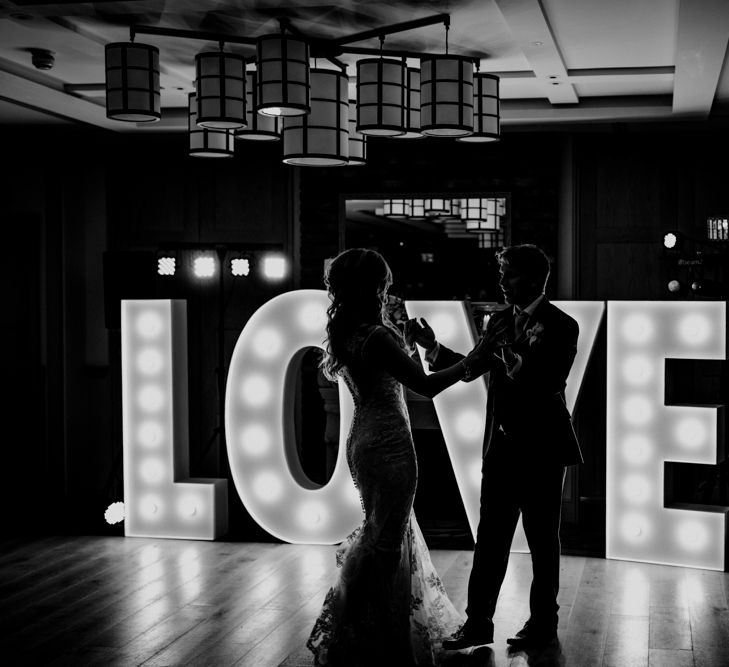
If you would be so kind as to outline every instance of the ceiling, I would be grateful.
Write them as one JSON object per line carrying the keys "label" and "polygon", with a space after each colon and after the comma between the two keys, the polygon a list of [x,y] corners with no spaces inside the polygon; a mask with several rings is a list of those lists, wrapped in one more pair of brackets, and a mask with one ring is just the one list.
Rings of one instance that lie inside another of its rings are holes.
{"label": "ceiling", "polygon": [[[443,13],[450,13],[449,52],[481,58],[480,71],[498,74],[501,80],[502,124],[507,127],[620,121],[701,119],[729,115],[729,70],[726,45],[729,38],[729,0],[473,0],[433,1],[351,0],[327,3],[320,0],[139,0],[90,2],[22,0],[0,2],[0,124],[49,124],[80,123],[122,132],[186,131],[187,92],[193,92],[194,54],[208,48],[217,49],[217,42],[138,34],[136,41],[159,46],[162,75],[162,121],[150,125],[107,120],[104,107],[104,45],[110,41],[128,41],[130,25],[155,26],[250,37],[279,31],[279,17],[288,17],[297,30],[312,37],[335,38]],[[445,42],[443,25],[432,26],[386,36],[384,48],[442,54]],[[56,62],[51,70],[39,70],[32,66],[30,48],[52,50]],[[351,86],[354,82],[356,57],[345,53],[339,58],[347,63]],[[225,48],[251,56],[253,47],[233,44]],[[377,37],[355,44],[377,49]]]}

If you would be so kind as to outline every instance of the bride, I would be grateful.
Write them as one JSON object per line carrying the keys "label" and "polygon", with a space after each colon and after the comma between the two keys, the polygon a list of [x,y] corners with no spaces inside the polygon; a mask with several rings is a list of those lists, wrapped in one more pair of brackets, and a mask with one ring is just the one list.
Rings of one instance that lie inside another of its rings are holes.
{"label": "bride", "polygon": [[380,253],[366,249],[350,249],[335,257],[324,276],[331,300],[328,312],[326,351],[322,364],[325,374],[332,379],[342,376],[354,398],[355,412],[347,443],[347,459],[366,515],[362,524],[337,550],[338,579],[326,596],[323,607],[306,644],[320,664],[352,667],[377,664],[434,665],[439,662],[442,640],[460,627],[464,621],[452,604],[434,567],[412,510],[417,481],[417,465],[403,385],[430,398],[463,378],[470,359],[426,376],[421,366],[407,355],[401,335],[384,313],[388,287],[392,282],[391,270]]}

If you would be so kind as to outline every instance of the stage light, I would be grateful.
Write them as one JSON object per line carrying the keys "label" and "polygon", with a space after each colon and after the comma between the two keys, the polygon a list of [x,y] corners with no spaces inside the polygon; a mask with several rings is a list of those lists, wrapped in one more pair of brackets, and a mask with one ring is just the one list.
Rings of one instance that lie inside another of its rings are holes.
{"label": "stage light", "polygon": [[664,247],[668,249],[672,249],[676,246],[678,238],[674,232],[666,232],[663,237],[663,243]]}
{"label": "stage light", "polygon": [[263,258],[263,273],[266,278],[273,280],[279,280],[285,278],[287,271],[287,265],[286,258],[282,256],[268,255]]}
{"label": "stage light", "polygon": [[211,255],[202,255],[195,258],[193,262],[193,271],[195,276],[199,278],[210,278],[215,275],[216,265],[215,258]]}
{"label": "stage light", "polygon": [[250,260],[247,258],[231,258],[231,271],[232,275],[237,277],[242,276],[248,276],[250,272]]}
{"label": "stage light", "polygon": [[174,276],[176,271],[176,258],[171,256],[162,256],[157,258],[157,262],[158,270],[157,268],[158,275],[165,276]]}

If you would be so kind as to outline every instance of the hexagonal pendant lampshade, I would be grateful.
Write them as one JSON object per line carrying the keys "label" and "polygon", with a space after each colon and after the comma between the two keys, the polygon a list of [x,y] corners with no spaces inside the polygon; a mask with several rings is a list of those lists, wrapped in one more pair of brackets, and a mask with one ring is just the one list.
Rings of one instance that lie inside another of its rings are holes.
{"label": "hexagonal pendant lampshade", "polygon": [[196,54],[196,69],[197,122],[201,127],[220,129],[234,129],[246,126],[245,58],[237,54],[216,51]]}
{"label": "hexagonal pendant lampshade", "polygon": [[232,157],[234,153],[234,135],[232,130],[199,127],[197,121],[197,108],[196,95],[192,92],[188,97],[189,156],[198,157]]}
{"label": "hexagonal pendant lampshade", "polygon": [[348,133],[348,77],[340,71],[323,69],[311,69],[311,113],[307,116],[285,117],[283,132],[283,162],[300,166],[339,166],[347,164],[349,158]]}
{"label": "hexagonal pendant lampshade", "polygon": [[475,73],[474,78],[474,132],[470,135],[456,139],[462,142],[485,142],[498,141],[500,137],[500,113],[499,80],[497,76],[484,73]]}
{"label": "hexagonal pendant lampshade", "polygon": [[246,114],[247,126],[235,132],[235,139],[262,141],[277,141],[281,139],[281,131],[284,120],[280,117],[263,115],[256,112],[258,90],[257,89],[257,71],[246,71]]}
{"label": "hexagonal pendant lampshade", "polygon": [[412,204],[411,200],[405,199],[385,199],[383,205],[384,211],[384,215],[392,218],[403,219],[410,217],[412,210]]}
{"label": "hexagonal pendant lampshade", "polygon": [[421,131],[428,136],[456,137],[470,135],[473,131],[473,67],[472,60],[466,56],[446,55],[438,55],[421,58]]}
{"label": "hexagonal pendant lampshade", "polygon": [[105,48],[106,102],[107,118],[131,122],[153,122],[161,119],[160,102],[160,92],[159,51],[157,47],[139,43],[108,43]]}
{"label": "hexagonal pendant lampshade", "polygon": [[393,136],[405,134],[406,125],[407,91],[407,68],[404,61],[386,58],[367,58],[357,61],[357,131],[365,135],[380,136]]}
{"label": "hexagonal pendant lampshade", "polygon": [[260,36],[257,41],[258,92],[257,109],[260,114],[275,116],[299,116],[310,113],[310,84],[309,45],[300,38],[284,34]]}

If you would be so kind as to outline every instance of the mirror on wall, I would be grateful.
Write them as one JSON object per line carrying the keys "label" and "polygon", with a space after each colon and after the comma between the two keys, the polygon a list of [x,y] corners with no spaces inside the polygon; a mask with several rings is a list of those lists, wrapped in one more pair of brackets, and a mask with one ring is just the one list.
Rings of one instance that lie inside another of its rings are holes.
{"label": "mirror on wall", "polygon": [[446,195],[369,196],[345,199],[344,248],[365,247],[379,251],[391,265],[394,281],[390,293],[405,299],[455,299],[476,302],[492,302],[500,300],[501,294],[498,288],[498,268],[494,254],[510,242],[510,197],[507,192]]}

